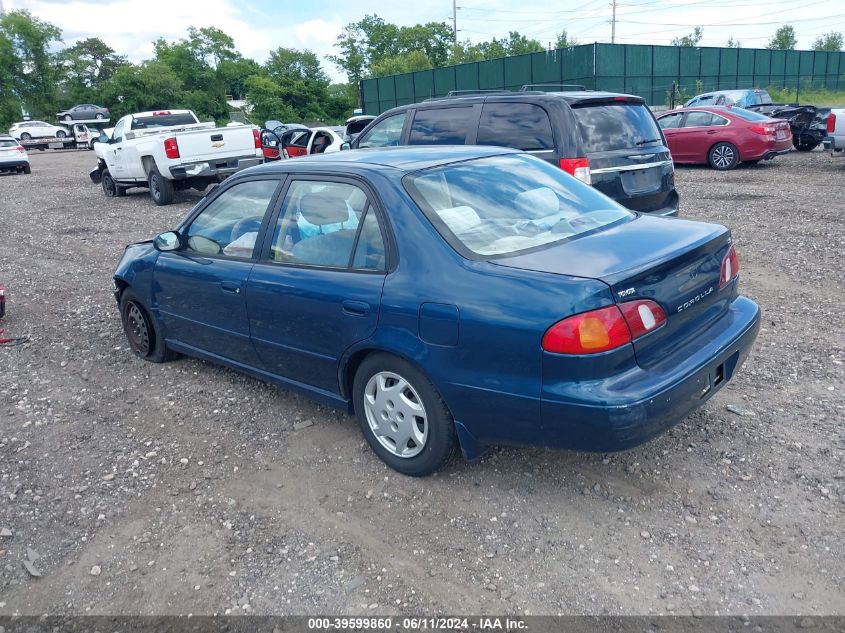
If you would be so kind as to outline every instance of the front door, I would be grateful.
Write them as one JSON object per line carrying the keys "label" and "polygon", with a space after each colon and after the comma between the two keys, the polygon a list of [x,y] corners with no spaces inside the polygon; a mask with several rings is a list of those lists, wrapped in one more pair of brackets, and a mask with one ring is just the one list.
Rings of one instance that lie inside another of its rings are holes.
{"label": "front door", "polygon": [[378,213],[363,189],[351,181],[299,177],[291,182],[274,224],[271,239],[266,241],[262,258],[254,267],[248,282],[246,296],[253,343],[267,371],[290,380],[335,393],[339,393],[338,362],[344,351],[357,342],[371,336],[378,322],[382,289],[386,272],[385,244]]}
{"label": "front door", "polygon": [[156,263],[154,274],[154,304],[163,321],[167,340],[222,359],[253,367],[261,366],[250,339],[245,297],[246,283],[255,262],[255,248],[266,213],[279,183],[278,177],[239,182],[216,195],[182,230],[184,245],[179,251],[161,253]]}

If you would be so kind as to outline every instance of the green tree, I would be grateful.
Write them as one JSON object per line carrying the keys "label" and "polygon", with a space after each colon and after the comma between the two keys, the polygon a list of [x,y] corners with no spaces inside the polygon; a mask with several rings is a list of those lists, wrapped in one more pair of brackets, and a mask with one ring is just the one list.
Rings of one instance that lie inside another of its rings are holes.
{"label": "green tree", "polygon": [[772,38],[766,46],[767,49],[778,50],[794,50],[796,46],[797,42],[794,29],[791,25],[784,25],[779,27]]}
{"label": "green tree", "polygon": [[63,96],[61,100],[64,107],[68,107],[80,102],[90,101],[97,102],[101,100],[101,90],[105,83],[113,76],[117,69],[127,63],[126,57],[117,55],[115,51],[98,38],[94,37],[78,42],[72,46],[61,51],[58,55],[59,68],[62,75],[61,85]]}
{"label": "green tree", "polygon": [[116,119],[130,113],[162,109],[177,108],[184,105],[182,83],[176,73],[165,63],[155,60],[148,60],[139,65],[129,64],[118,68],[108,82],[104,85],[102,93],[104,103],[109,105],[113,118]]}
{"label": "green tree", "polygon": [[231,96],[235,99],[244,99],[246,94],[246,79],[254,75],[263,76],[267,75],[264,67],[254,60],[249,58],[240,57],[233,60],[224,60],[217,66],[217,71],[225,85],[226,94]]}
{"label": "green tree", "polygon": [[290,48],[279,47],[271,52],[265,66],[270,76],[279,82],[302,81],[314,81],[329,85],[329,79],[322,67],[318,57],[312,52],[306,50],[302,51]]}
{"label": "green tree", "polygon": [[21,102],[17,90],[17,70],[20,60],[16,57],[13,42],[0,30],[0,130],[5,130],[13,123],[21,119]]}
{"label": "green tree", "polygon": [[7,13],[0,21],[0,35],[4,40],[7,55],[11,44],[11,65],[5,69],[12,86],[12,93],[34,117],[45,118],[55,113],[57,105],[57,92],[56,87],[59,74],[55,59],[50,50],[54,43],[61,42],[61,31],[56,26],[34,17],[27,10],[17,10]]}
{"label": "green tree", "polygon": [[672,38],[671,45],[682,47],[697,47],[703,36],[703,31],[702,27],[696,26],[692,32],[681,37]]}
{"label": "green tree", "polygon": [[546,51],[538,40],[529,38],[515,31],[511,31],[507,39],[494,39],[474,44],[465,42],[453,48],[451,63],[461,63],[486,60],[529,53]]}
{"label": "green tree", "polygon": [[376,61],[371,67],[370,72],[374,77],[380,77],[420,70],[430,69],[434,66],[431,61],[422,50],[417,50]]}
{"label": "green tree", "polygon": [[579,45],[576,39],[569,37],[565,29],[558,33],[553,47],[556,49],[561,49]]}
{"label": "green tree", "polygon": [[731,35],[726,43],[726,47],[729,48],[741,48],[741,42],[733,37]]}
{"label": "green tree", "polygon": [[834,52],[841,51],[843,47],[843,34],[839,32],[833,32],[833,31],[820,36],[813,42],[813,50]]}
{"label": "green tree", "polygon": [[251,120],[261,126],[266,120],[273,119],[280,120],[284,122],[295,122],[299,120],[299,115],[286,103],[281,89],[278,84],[267,76],[253,75],[245,79],[246,97],[251,107],[249,114]]}

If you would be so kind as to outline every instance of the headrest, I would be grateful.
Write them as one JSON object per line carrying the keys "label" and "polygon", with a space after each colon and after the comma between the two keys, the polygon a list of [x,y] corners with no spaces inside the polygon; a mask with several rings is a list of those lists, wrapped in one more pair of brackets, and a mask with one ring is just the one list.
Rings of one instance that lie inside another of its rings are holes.
{"label": "headrest", "polygon": [[559,199],[552,189],[545,187],[540,187],[519,193],[515,196],[514,201],[517,208],[521,211],[530,213],[531,217],[544,217],[555,214],[559,212]]}
{"label": "headrest", "polygon": [[305,194],[300,201],[299,208],[300,212],[306,221],[314,225],[323,225],[334,224],[344,222],[349,220],[349,212],[345,201],[342,197],[334,195],[316,194]]}
{"label": "headrest", "polygon": [[450,230],[457,235],[466,231],[476,226],[480,223],[480,218],[477,212],[469,206],[459,206],[437,210],[437,213]]}

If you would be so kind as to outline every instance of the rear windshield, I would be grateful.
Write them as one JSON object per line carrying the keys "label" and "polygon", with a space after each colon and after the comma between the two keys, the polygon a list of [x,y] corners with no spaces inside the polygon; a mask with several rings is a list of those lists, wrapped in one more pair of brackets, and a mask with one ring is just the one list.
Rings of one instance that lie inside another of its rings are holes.
{"label": "rear windshield", "polygon": [[634,148],[651,144],[662,143],[662,137],[659,128],[647,107],[641,104],[619,103],[617,104],[575,106],[573,110],[580,129],[585,151],[591,153]]}
{"label": "rear windshield", "polygon": [[12,139],[0,139],[0,147],[16,147],[18,146],[18,142]]}
{"label": "rear windshield", "polygon": [[729,113],[749,121],[764,121],[769,119],[770,117],[758,113],[743,109],[744,108],[733,107],[728,111]]}
{"label": "rear windshield", "polygon": [[565,240],[635,217],[618,204],[554,166],[533,156],[519,154],[484,158],[445,165],[408,175],[404,179],[405,188],[443,237],[461,254],[472,259],[507,255]]}
{"label": "rear windshield", "polygon": [[163,127],[178,126],[196,124],[197,122],[193,115],[189,113],[178,114],[158,115],[134,118],[132,122],[131,129],[151,129]]}

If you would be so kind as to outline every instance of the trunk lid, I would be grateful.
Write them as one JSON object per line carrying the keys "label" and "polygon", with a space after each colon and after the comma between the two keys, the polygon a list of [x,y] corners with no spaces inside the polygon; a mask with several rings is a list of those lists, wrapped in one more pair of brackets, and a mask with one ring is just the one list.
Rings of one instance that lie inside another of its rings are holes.
{"label": "trunk lid", "polygon": [[642,215],[627,223],[552,246],[539,251],[493,260],[495,264],[530,270],[601,280],[609,286],[617,303],[639,299],[650,299],[657,302],[665,312],[667,320],[664,326],[636,340],[633,344],[638,364],[643,367],[649,367],[692,341],[700,330],[726,312],[735,287],[732,283],[720,290],[721,263],[731,244],[730,232],[724,226],[685,220],[658,218]]}

